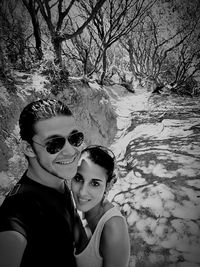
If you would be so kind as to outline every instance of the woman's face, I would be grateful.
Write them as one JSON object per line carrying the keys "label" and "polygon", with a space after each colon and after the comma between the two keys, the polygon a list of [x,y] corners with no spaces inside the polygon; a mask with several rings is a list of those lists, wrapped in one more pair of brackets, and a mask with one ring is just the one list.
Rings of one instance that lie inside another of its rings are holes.
{"label": "woman's face", "polygon": [[94,208],[99,206],[103,198],[106,187],[107,174],[105,169],[94,163],[89,159],[89,158],[85,157],[80,159],[80,164],[78,168],[77,173],[75,176],[72,180],[71,188],[73,194],[77,209],[83,212],[86,212]]}

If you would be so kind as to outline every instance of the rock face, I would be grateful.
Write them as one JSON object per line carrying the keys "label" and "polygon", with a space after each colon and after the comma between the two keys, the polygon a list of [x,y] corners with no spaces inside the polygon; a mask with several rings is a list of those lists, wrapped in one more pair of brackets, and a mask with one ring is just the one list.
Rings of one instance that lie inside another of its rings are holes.
{"label": "rock face", "polygon": [[117,131],[116,115],[110,103],[109,96],[105,90],[95,83],[86,83],[80,80],[71,79],[69,86],[64,86],[60,92],[56,96],[52,94],[48,88],[52,88],[45,77],[35,74],[27,76],[23,74],[17,73],[15,79],[16,82],[14,91],[12,92],[5,87],[3,83],[0,83],[1,90],[0,97],[0,129],[1,133],[0,138],[0,197],[4,195],[22,175],[26,167],[26,161],[20,149],[18,120],[20,113],[25,105],[34,100],[46,96],[59,99],[66,103],[71,109],[74,114],[78,124],[85,134],[86,140],[86,144],[99,144],[109,146],[113,140]]}
{"label": "rock face", "polygon": [[56,98],[68,104],[76,118],[78,124],[82,129],[85,134],[87,144],[99,144],[107,146],[111,144],[117,131],[116,115],[111,105],[110,98],[106,90],[102,87],[95,83],[91,83],[85,84],[83,81],[71,79],[70,86],[66,89],[58,94]]}

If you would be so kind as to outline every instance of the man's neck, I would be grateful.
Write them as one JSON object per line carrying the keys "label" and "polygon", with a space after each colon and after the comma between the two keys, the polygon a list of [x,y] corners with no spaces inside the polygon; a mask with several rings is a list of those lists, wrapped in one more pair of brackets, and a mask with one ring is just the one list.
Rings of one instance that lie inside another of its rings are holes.
{"label": "man's neck", "polygon": [[48,187],[53,188],[62,193],[63,193],[65,189],[64,180],[65,179],[62,179],[53,175],[52,174],[42,170],[38,170],[34,168],[33,168],[29,165],[27,172],[27,175],[28,177],[36,182]]}

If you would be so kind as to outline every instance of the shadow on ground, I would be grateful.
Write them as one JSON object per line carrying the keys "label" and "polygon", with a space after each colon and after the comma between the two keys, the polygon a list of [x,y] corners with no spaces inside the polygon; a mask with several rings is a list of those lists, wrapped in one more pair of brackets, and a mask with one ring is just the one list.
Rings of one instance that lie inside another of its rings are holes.
{"label": "shadow on ground", "polygon": [[194,99],[181,97],[163,96],[150,97],[146,103],[143,95],[136,95],[129,99],[123,98],[118,106],[118,134],[112,147],[117,156],[121,177],[110,193],[109,198],[120,206],[122,211],[126,217],[129,227],[131,240],[132,254],[130,267],[164,266],[175,267],[195,267],[200,266],[200,148],[200,118],[199,99]]}

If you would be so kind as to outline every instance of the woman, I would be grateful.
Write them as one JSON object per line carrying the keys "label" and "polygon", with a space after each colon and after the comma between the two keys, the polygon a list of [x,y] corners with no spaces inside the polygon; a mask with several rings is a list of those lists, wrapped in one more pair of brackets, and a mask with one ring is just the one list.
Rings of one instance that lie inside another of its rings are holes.
{"label": "woman", "polygon": [[[106,199],[106,195],[114,182],[115,182],[116,178],[114,174],[115,160],[114,154],[106,148],[101,146],[90,146],[82,151],[77,173],[72,180],[72,191],[76,206],[78,210],[83,212],[88,225],[87,225],[90,231],[90,240],[85,249],[80,253],[76,251],[75,255],[78,267],[127,267],[129,262],[130,250],[130,243],[127,225],[125,219],[120,212],[117,207],[116,207]],[[76,246],[78,246],[79,235],[78,226],[75,233]]]}

